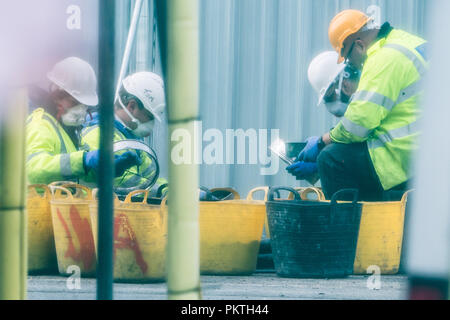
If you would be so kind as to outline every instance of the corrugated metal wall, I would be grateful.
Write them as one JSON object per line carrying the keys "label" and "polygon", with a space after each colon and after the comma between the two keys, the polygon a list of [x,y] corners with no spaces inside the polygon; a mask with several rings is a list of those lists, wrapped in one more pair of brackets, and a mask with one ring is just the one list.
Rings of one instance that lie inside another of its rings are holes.
{"label": "corrugated metal wall", "polygon": [[[217,128],[224,132],[228,129],[280,129],[280,136],[287,141],[301,141],[312,135],[318,135],[327,131],[333,124],[332,118],[323,110],[315,107],[317,97],[307,79],[307,69],[312,58],[324,50],[331,50],[328,39],[327,32],[329,23],[336,13],[344,9],[352,8],[364,11],[371,5],[378,5],[381,10],[381,22],[388,21],[396,27],[424,36],[426,31],[424,19],[427,7],[426,0],[397,0],[393,1],[343,0],[203,0],[201,8],[201,115],[204,130],[211,128]],[[260,165],[202,165],[201,176],[201,184],[208,187],[225,186],[233,186],[244,196],[252,187],[263,185],[298,185],[297,181],[285,172],[284,165],[280,163],[280,172],[275,176],[260,176]]]}
{"label": "corrugated metal wall", "polygon": [[[425,20],[428,1],[421,0],[221,0],[201,0],[201,32],[200,36],[201,52],[201,81],[200,85],[201,117],[204,131],[210,128],[219,129],[225,135],[225,129],[280,129],[280,136],[287,141],[301,141],[312,135],[324,133],[333,125],[333,119],[323,110],[315,107],[317,97],[307,79],[307,69],[312,58],[323,51],[330,50],[327,33],[329,23],[336,13],[344,9],[353,8],[365,11],[372,5],[378,5],[381,10],[381,22],[388,21],[396,27],[424,36],[426,32]],[[201,165],[201,184],[207,187],[232,186],[244,195],[253,187],[263,185],[298,185],[297,181],[284,172],[284,166],[280,163],[280,172],[275,176],[260,176],[260,165]],[[159,50],[152,49],[155,36],[153,26],[154,20],[153,1],[145,2],[138,37],[138,43],[129,72],[153,69],[160,74],[160,63]],[[134,1],[118,1],[118,15],[120,28],[118,34],[120,45],[118,52],[122,53]],[[158,126],[152,143],[157,149],[165,173],[167,156],[165,127]]]}

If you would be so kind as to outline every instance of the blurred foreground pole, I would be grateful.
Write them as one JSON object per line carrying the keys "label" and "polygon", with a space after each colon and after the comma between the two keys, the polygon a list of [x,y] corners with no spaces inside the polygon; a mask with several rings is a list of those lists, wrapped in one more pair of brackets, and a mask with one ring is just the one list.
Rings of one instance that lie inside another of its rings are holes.
{"label": "blurred foreground pole", "polygon": [[450,10],[450,1],[446,0],[429,1],[432,8],[428,21],[430,21],[430,32],[428,40],[432,47],[430,69],[427,76],[425,97],[421,124],[422,134],[415,164],[415,192],[412,198],[412,210],[407,210],[408,216],[406,247],[407,251],[407,261],[406,268],[408,272],[409,288],[409,298],[415,300],[440,300],[449,298],[450,258],[450,203],[449,199],[450,191],[450,142],[449,127],[450,111],[448,100],[448,91],[450,87],[450,62],[448,55],[450,48],[450,36],[448,32],[450,28],[450,21],[448,17]]}
{"label": "blurred foreground pole", "polygon": [[28,103],[26,91],[0,87],[0,300],[15,300],[26,299],[27,263],[27,250],[26,213],[25,209],[26,199],[25,152],[25,121]]}
{"label": "blurred foreground pole", "polygon": [[98,243],[97,290],[97,300],[113,300],[113,230],[114,226],[113,219],[113,182],[114,172],[113,149],[114,111],[114,79],[115,75],[114,71],[115,59],[114,55],[115,49],[115,1],[107,0],[101,0],[99,11],[99,69],[98,73],[99,95],[100,125],[100,161],[98,179],[99,190],[98,225]]}
{"label": "blurred foreground pole", "polygon": [[198,212],[199,208],[198,199],[198,184],[199,176],[198,167],[193,160],[198,148],[195,136],[195,123],[198,118],[199,62],[199,11],[198,0],[157,0],[158,28],[160,34],[162,63],[165,77],[168,110],[169,128],[169,138],[176,131],[183,134],[182,140],[187,143],[189,149],[183,151],[188,163],[175,164],[172,153],[172,149],[179,141],[170,141],[169,154],[169,218],[168,227],[167,278],[169,299],[188,300],[201,299],[200,276],[199,229]]}

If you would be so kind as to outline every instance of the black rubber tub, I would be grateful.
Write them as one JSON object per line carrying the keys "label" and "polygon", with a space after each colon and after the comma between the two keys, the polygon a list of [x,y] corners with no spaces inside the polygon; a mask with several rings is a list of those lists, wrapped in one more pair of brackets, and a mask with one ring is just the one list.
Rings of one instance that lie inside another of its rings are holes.
{"label": "black rubber tub", "polygon": [[[331,202],[320,202],[302,201],[299,195],[294,189],[283,187],[270,189],[266,207],[271,237],[271,244],[276,274],[282,277],[301,278],[341,278],[352,274],[360,223],[362,205],[357,203],[358,195],[358,190],[343,190],[336,193],[332,198]],[[295,200],[291,201],[285,200],[274,201],[274,195],[281,190],[289,191],[294,194]],[[353,195],[353,202],[337,203],[339,196],[349,193]]]}

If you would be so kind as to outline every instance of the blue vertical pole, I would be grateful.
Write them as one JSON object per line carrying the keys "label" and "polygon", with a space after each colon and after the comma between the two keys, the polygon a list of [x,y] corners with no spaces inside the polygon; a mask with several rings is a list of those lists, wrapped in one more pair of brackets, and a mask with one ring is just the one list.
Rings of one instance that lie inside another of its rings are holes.
{"label": "blue vertical pole", "polygon": [[97,251],[98,255],[97,278],[97,300],[113,300],[113,227],[114,229],[113,216],[114,209],[113,196],[114,159],[113,152],[114,110],[115,74],[114,70],[115,62],[115,1],[109,0],[100,0],[99,15],[99,69],[98,73],[99,95],[100,127],[100,161],[98,179],[99,191],[98,222],[98,247]]}

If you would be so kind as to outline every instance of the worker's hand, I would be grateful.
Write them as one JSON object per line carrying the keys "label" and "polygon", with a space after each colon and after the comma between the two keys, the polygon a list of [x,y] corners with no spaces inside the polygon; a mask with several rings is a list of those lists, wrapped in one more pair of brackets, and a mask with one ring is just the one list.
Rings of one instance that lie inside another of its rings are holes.
{"label": "worker's hand", "polygon": [[83,162],[86,173],[90,171],[91,170],[97,171],[99,162],[99,150],[93,150],[95,151],[86,152],[84,153]]}
{"label": "worker's hand", "polygon": [[114,156],[115,158],[114,162],[115,166],[115,177],[119,177],[123,175],[126,170],[134,166],[138,166],[142,164],[142,160],[140,158],[135,152],[128,151],[120,155],[116,155]]}
{"label": "worker's hand", "polygon": [[301,162],[297,162],[290,166],[285,169],[291,174],[297,178],[297,180],[306,180],[318,173],[318,167],[316,163],[299,161]]}
{"label": "worker's hand", "polygon": [[[142,164],[140,157],[134,152],[129,151],[119,155],[114,155],[115,173],[115,177],[121,177],[126,170],[133,166]],[[93,150],[95,151],[86,152],[84,155],[84,167],[86,172],[93,170],[96,172],[98,171],[99,163],[99,150]]]}
{"label": "worker's hand", "polygon": [[318,156],[320,152],[319,143],[320,137],[318,137],[314,136],[307,139],[307,143],[306,147],[302,150],[296,160],[296,161],[301,162],[316,162]]}

